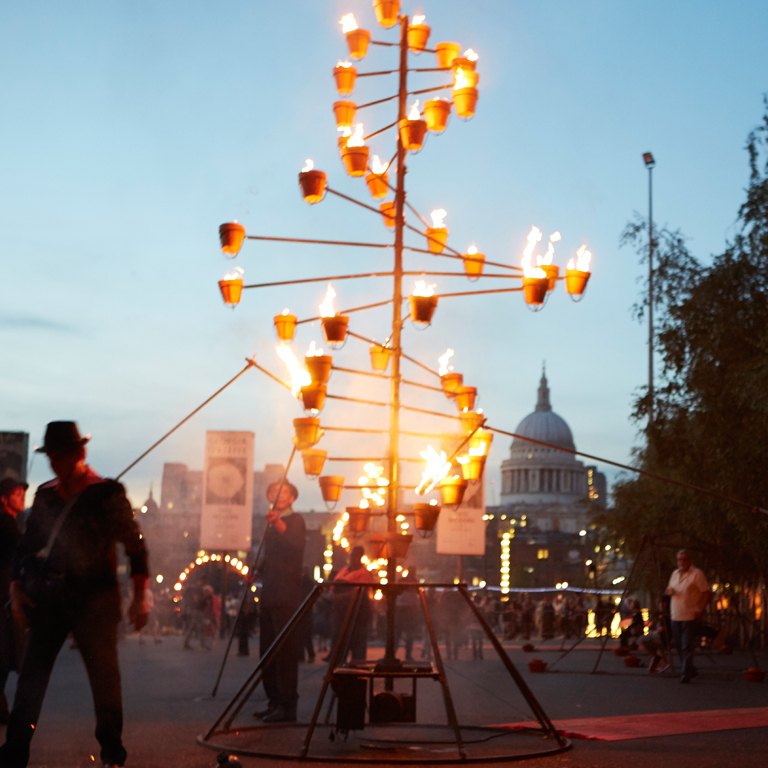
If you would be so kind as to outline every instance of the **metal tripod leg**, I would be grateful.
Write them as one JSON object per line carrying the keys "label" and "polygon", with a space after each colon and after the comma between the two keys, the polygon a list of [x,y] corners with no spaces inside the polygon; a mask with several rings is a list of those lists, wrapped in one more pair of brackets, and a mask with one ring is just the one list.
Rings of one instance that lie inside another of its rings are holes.
{"label": "metal tripod leg", "polygon": [[229,716],[226,726],[227,729],[234,719],[251,696],[260,681],[263,668],[270,663],[288,636],[311,608],[319,597],[326,589],[326,585],[317,585],[307,597],[291,619],[281,631],[273,643],[258,663],[255,669],[213,725],[203,737],[203,741],[207,741],[223,721]]}
{"label": "metal tripod leg", "polygon": [[322,707],[328,688],[333,678],[333,672],[340,658],[345,659],[354,625],[362,598],[365,594],[367,587],[359,586],[355,588],[355,594],[349,605],[337,643],[332,652],[332,656],[324,680],[307,732],[300,755],[301,759],[307,756],[309,747]]}
{"label": "metal tripod leg", "polygon": [[464,585],[458,585],[459,590],[470,607],[473,613],[493,645],[502,662],[520,690],[537,719],[545,731],[552,735],[560,746],[565,746],[567,739],[558,732],[511,660],[484,617],[470,597]]}
{"label": "metal tripod leg", "polygon": [[441,686],[443,693],[446,711],[449,723],[454,732],[458,751],[461,759],[465,759],[466,755],[463,744],[461,733],[444,669],[438,643],[427,605],[424,588],[419,585],[418,590],[431,643]]}

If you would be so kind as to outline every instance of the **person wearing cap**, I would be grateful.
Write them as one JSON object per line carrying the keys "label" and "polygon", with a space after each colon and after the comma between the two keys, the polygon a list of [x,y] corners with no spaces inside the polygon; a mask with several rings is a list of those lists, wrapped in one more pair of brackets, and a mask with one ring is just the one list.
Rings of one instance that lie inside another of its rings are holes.
{"label": "person wearing cap", "polygon": [[11,477],[0,480],[0,723],[7,724],[9,715],[8,703],[5,694],[5,686],[10,671],[18,671],[18,651],[17,632],[10,612],[6,607],[9,601],[9,592],[11,576],[11,561],[20,537],[20,531],[17,518],[24,510],[27,484]]}
{"label": "person wearing cap", "polygon": [[[260,602],[260,656],[264,656],[282,629],[287,624],[302,602],[302,570],[306,533],[305,523],[301,515],[293,512],[292,504],[298,497],[298,491],[293,484],[276,482],[267,487],[267,496],[273,507],[266,514],[268,525],[264,535],[262,562],[257,571],[262,583]],[[263,686],[269,702],[266,710],[254,714],[266,723],[295,722],[298,697],[298,662],[300,633],[298,627],[286,639],[279,651],[263,673]]]}
{"label": "person wearing cap", "polygon": [[[137,630],[146,625],[148,610],[143,596],[148,583],[147,550],[122,484],[102,478],[85,462],[88,437],[82,438],[74,421],[49,422],[43,446],[36,450],[47,455],[56,479],[39,486],[27,522],[12,562],[10,592],[14,621],[30,628],[4,744],[0,748],[0,768],[23,768],[28,764],[31,739],[38,721],[54,662],[68,634],[72,634],[86,666],[93,696],[96,719],[96,737],[101,746],[101,760],[105,766],[123,766],[127,755],[122,743],[122,697],[117,651],[117,630],[121,615],[121,601],[117,573],[116,542],[122,543],[130,562],[135,594],[128,615]],[[35,603],[26,591],[32,590],[27,577],[36,558],[46,572],[49,589],[38,589]]]}

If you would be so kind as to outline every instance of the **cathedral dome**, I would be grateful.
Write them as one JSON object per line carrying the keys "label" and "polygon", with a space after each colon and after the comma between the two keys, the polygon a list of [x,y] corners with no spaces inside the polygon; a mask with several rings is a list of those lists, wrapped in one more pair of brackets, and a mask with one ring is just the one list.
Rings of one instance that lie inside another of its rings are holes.
{"label": "cathedral dome", "polygon": [[[570,428],[564,419],[552,411],[549,396],[549,389],[545,373],[543,373],[538,391],[538,399],[535,410],[521,421],[514,431],[521,436],[555,445],[575,451],[575,446]],[[535,445],[516,438],[514,438],[511,448],[512,457],[516,454],[529,453]],[[552,450],[539,446],[538,452]]]}

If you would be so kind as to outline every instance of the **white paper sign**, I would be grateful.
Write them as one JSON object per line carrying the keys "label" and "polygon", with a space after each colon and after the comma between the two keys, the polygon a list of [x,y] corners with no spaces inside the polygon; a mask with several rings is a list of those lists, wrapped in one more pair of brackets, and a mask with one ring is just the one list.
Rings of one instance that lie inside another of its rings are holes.
{"label": "white paper sign", "polygon": [[[462,503],[456,510],[443,507],[438,519],[436,539],[436,553],[441,554],[464,555],[484,555],[486,522],[483,518],[485,514],[485,476],[478,480],[469,480]],[[441,448],[449,457],[465,438],[465,436],[443,435],[441,439]],[[460,465],[454,463],[452,473],[460,474]]]}
{"label": "white paper sign", "polygon": [[247,551],[251,549],[254,443],[254,433],[234,431],[207,431],[206,436],[205,467],[203,481],[203,498],[201,524],[201,548],[211,551],[243,550]]}

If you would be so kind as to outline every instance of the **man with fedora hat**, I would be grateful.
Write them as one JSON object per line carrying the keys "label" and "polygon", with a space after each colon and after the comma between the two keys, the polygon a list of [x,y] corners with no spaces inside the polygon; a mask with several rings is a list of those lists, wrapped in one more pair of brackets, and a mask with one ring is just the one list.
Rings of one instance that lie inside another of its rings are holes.
{"label": "man with fedora hat", "polygon": [[117,629],[121,616],[121,599],[117,577],[116,542],[122,542],[130,562],[135,595],[128,614],[137,630],[146,625],[148,610],[143,596],[148,583],[147,551],[122,484],[99,477],[85,462],[88,437],[82,438],[74,421],[49,422],[40,452],[46,454],[56,478],[38,487],[25,530],[13,558],[10,592],[13,617],[20,626],[29,626],[27,645],[4,743],[0,749],[0,768],[24,768],[28,763],[31,738],[36,727],[52,668],[65,639],[71,632],[83,657],[91,686],[96,717],[96,737],[101,746],[101,760],[105,766],[123,765],[127,755],[122,743],[122,696],[117,651]]}
{"label": "man with fedora hat", "polygon": [[[292,504],[298,497],[298,490],[285,480],[268,485],[267,496],[273,507],[266,514],[268,526],[264,534],[262,561],[258,569],[262,590],[259,603],[260,615],[260,656],[264,655],[302,602],[302,571],[306,532],[305,524],[301,515],[293,512]],[[266,723],[295,722],[298,692],[299,627],[288,636],[277,654],[263,671],[263,685],[268,698],[268,708],[255,714]]]}
{"label": "man with fedora hat", "polygon": [[27,484],[15,478],[7,477],[0,481],[0,723],[7,723],[9,715],[8,703],[5,694],[5,687],[10,670],[18,671],[18,662],[21,633],[14,625],[11,614],[6,607],[8,603],[11,575],[11,562],[21,534],[17,518],[24,510]]}

